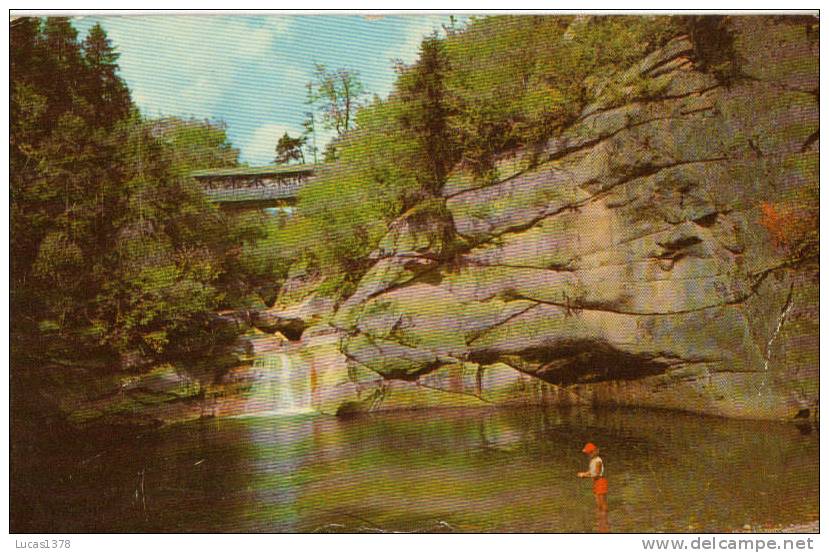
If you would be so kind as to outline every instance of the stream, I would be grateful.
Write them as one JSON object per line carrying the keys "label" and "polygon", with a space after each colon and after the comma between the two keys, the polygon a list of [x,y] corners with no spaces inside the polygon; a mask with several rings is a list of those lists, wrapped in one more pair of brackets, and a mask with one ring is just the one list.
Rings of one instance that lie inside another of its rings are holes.
{"label": "stream", "polygon": [[[107,435],[64,443],[60,447],[12,455],[12,530],[19,532],[591,532],[604,528],[616,532],[715,532],[817,521],[819,439],[817,428],[784,423],[729,420],[674,412],[637,409],[598,410],[583,408],[456,409],[379,413],[343,419],[310,413],[310,393],[299,362],[279,350],[259,347],[255,364],[260,381],[241,416],[175,424],[156,431],[117,439]],[[606,527],[600,527],[589,481],[575,477],[587,464],[581,449],[586,440],[599,444],[610,484]]]}

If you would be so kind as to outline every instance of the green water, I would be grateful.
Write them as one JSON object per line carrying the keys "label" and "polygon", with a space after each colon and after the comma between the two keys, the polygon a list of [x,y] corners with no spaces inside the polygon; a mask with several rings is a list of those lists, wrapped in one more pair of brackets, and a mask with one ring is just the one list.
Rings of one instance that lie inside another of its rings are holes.
{"label": "green water", "polygon": [[378,414],[343,420],[319,416],[219,419],[179,425],[114,444],[109,440],[66,447],[45,457],[13,459],[12,530],[39,532],[297,532],[328,531],[581,532],[595,532],[597,520],[589,481],[574,477],[587,463],[579,449],[587,439],[600,445],[610,483],[608,524],[613,532],[690,531],[729,531],[748,525],[790,524],[818,519],[818,434],[786,424],[734,421],[665,412],[524,409],[520,410],[456,410]]}

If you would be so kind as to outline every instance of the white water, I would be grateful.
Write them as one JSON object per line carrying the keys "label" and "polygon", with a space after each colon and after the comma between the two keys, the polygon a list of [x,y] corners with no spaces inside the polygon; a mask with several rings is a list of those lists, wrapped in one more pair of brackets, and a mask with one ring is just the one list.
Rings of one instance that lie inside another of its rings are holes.
{"label": "white water", "polygon": [[269,336],[263,336],[254,342],[255,358],[253,368],[256,376],[251,394],[246,402],[245,413],[249,415],[285,415],[311,412],[310,384],[309,377],[304,367],[295,365],[290,356],[280,350],[278,342]]}

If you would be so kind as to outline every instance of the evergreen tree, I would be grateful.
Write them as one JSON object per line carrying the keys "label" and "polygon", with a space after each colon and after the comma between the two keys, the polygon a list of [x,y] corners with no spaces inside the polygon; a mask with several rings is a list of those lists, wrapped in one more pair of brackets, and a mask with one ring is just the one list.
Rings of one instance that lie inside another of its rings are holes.
{"label": "evergreen tree", "polygon": [[275,150],[276,156],[274,160],[275,164],[287,164],[293,161],[299,161],[305,164],[305,158],[303,149],[307,140],[306,136],[291,137],[286,131],[278,141]]}
{"label": "evergreen tree", "polygon": [[89,101],[97,103],[94,115],[95,123],[103,125],[107,122],[118,121],[127,115],[131,104],[128,90],[125,84],[117,74],[118,68],[117,62],[119,55],[112,46],[104,30],[98,22],[89,31],[83,45],[83,53],[87,68],[86,77],[84,85],[86,96]]}
{"label": "evergreen tree", "polygon": [[458,151],[446,121],[452,112],[445,81],[450,68],[443,41],[435,34],[422,40],[418,62],[411,68],[404,70],[398,82],[398,88],[403,105],[403,110],[399,118],[402,127],[413,135],[419,147],[414,153],[414,169],[423,190],[433,195],[437,195],[449,171],[458,158]]}
{"label": "evergreen tree", "polygon": [[79,83],[84,73],[84,64],[81,54],[81,49],[77,39],[77,32],[67,17],[50,17],[45,19],[41,42],[43,56],[35,77],[36,86],[43,89],[49,99],[47,114],[47,122],[55,122],[59,115],[69,111],[79,115],[89,108],[79,103]]}
{"label": "evergreen tree", "polygon": [[198,124],[176,125],[171,137],[160,130],[156,121],[144,121],[130,102],[128,88],[118,75],[117,56],[101,26],[94,26],[81,47],[75,30],[66,18],[25,18],[11,22],[11,177],[10,188],[12,280],[11,285],[12,352],[15,362],[27,357],[31,363],[54,358],[87,360],[93,352],[107,356],[137,350],[158,356],[208,354],[219,338],[205,320],[226,297],[222,289],[238,260],[239,236],[235,221],[208,204],[197,184],[184,175],[204,163],[236,164],[239,152],[230,146],[223,128]]}

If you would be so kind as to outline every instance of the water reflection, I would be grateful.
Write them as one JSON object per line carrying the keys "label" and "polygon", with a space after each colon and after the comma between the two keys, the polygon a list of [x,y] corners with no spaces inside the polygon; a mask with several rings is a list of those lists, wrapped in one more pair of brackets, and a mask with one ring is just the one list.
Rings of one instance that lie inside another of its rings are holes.
{"label": "water reflection", "polygon": [[[45,460],[57,470],[32,473],[12,504],[36,503],[24,523],[13,517],[19,531],[195,531],[199,532],[424,531],[466,532],[729,531],[750,524],[784,524],[816,520],[818,515],[818,432],[807,435],[787,424],[731,421],[658,411],[524,410],[458,410],[377,414],[345,420],[308,416],[219,419],[171,427],[152,437],[115,446],[99,444],[100,457],[83,465],[60,457]],[[581,448],[586,441],[598,442],[611,484],[608,512],[598,513],[590,485],[573,476],[586,464]],[[145,508],[135,502],[136,477],[142,470]]]}

